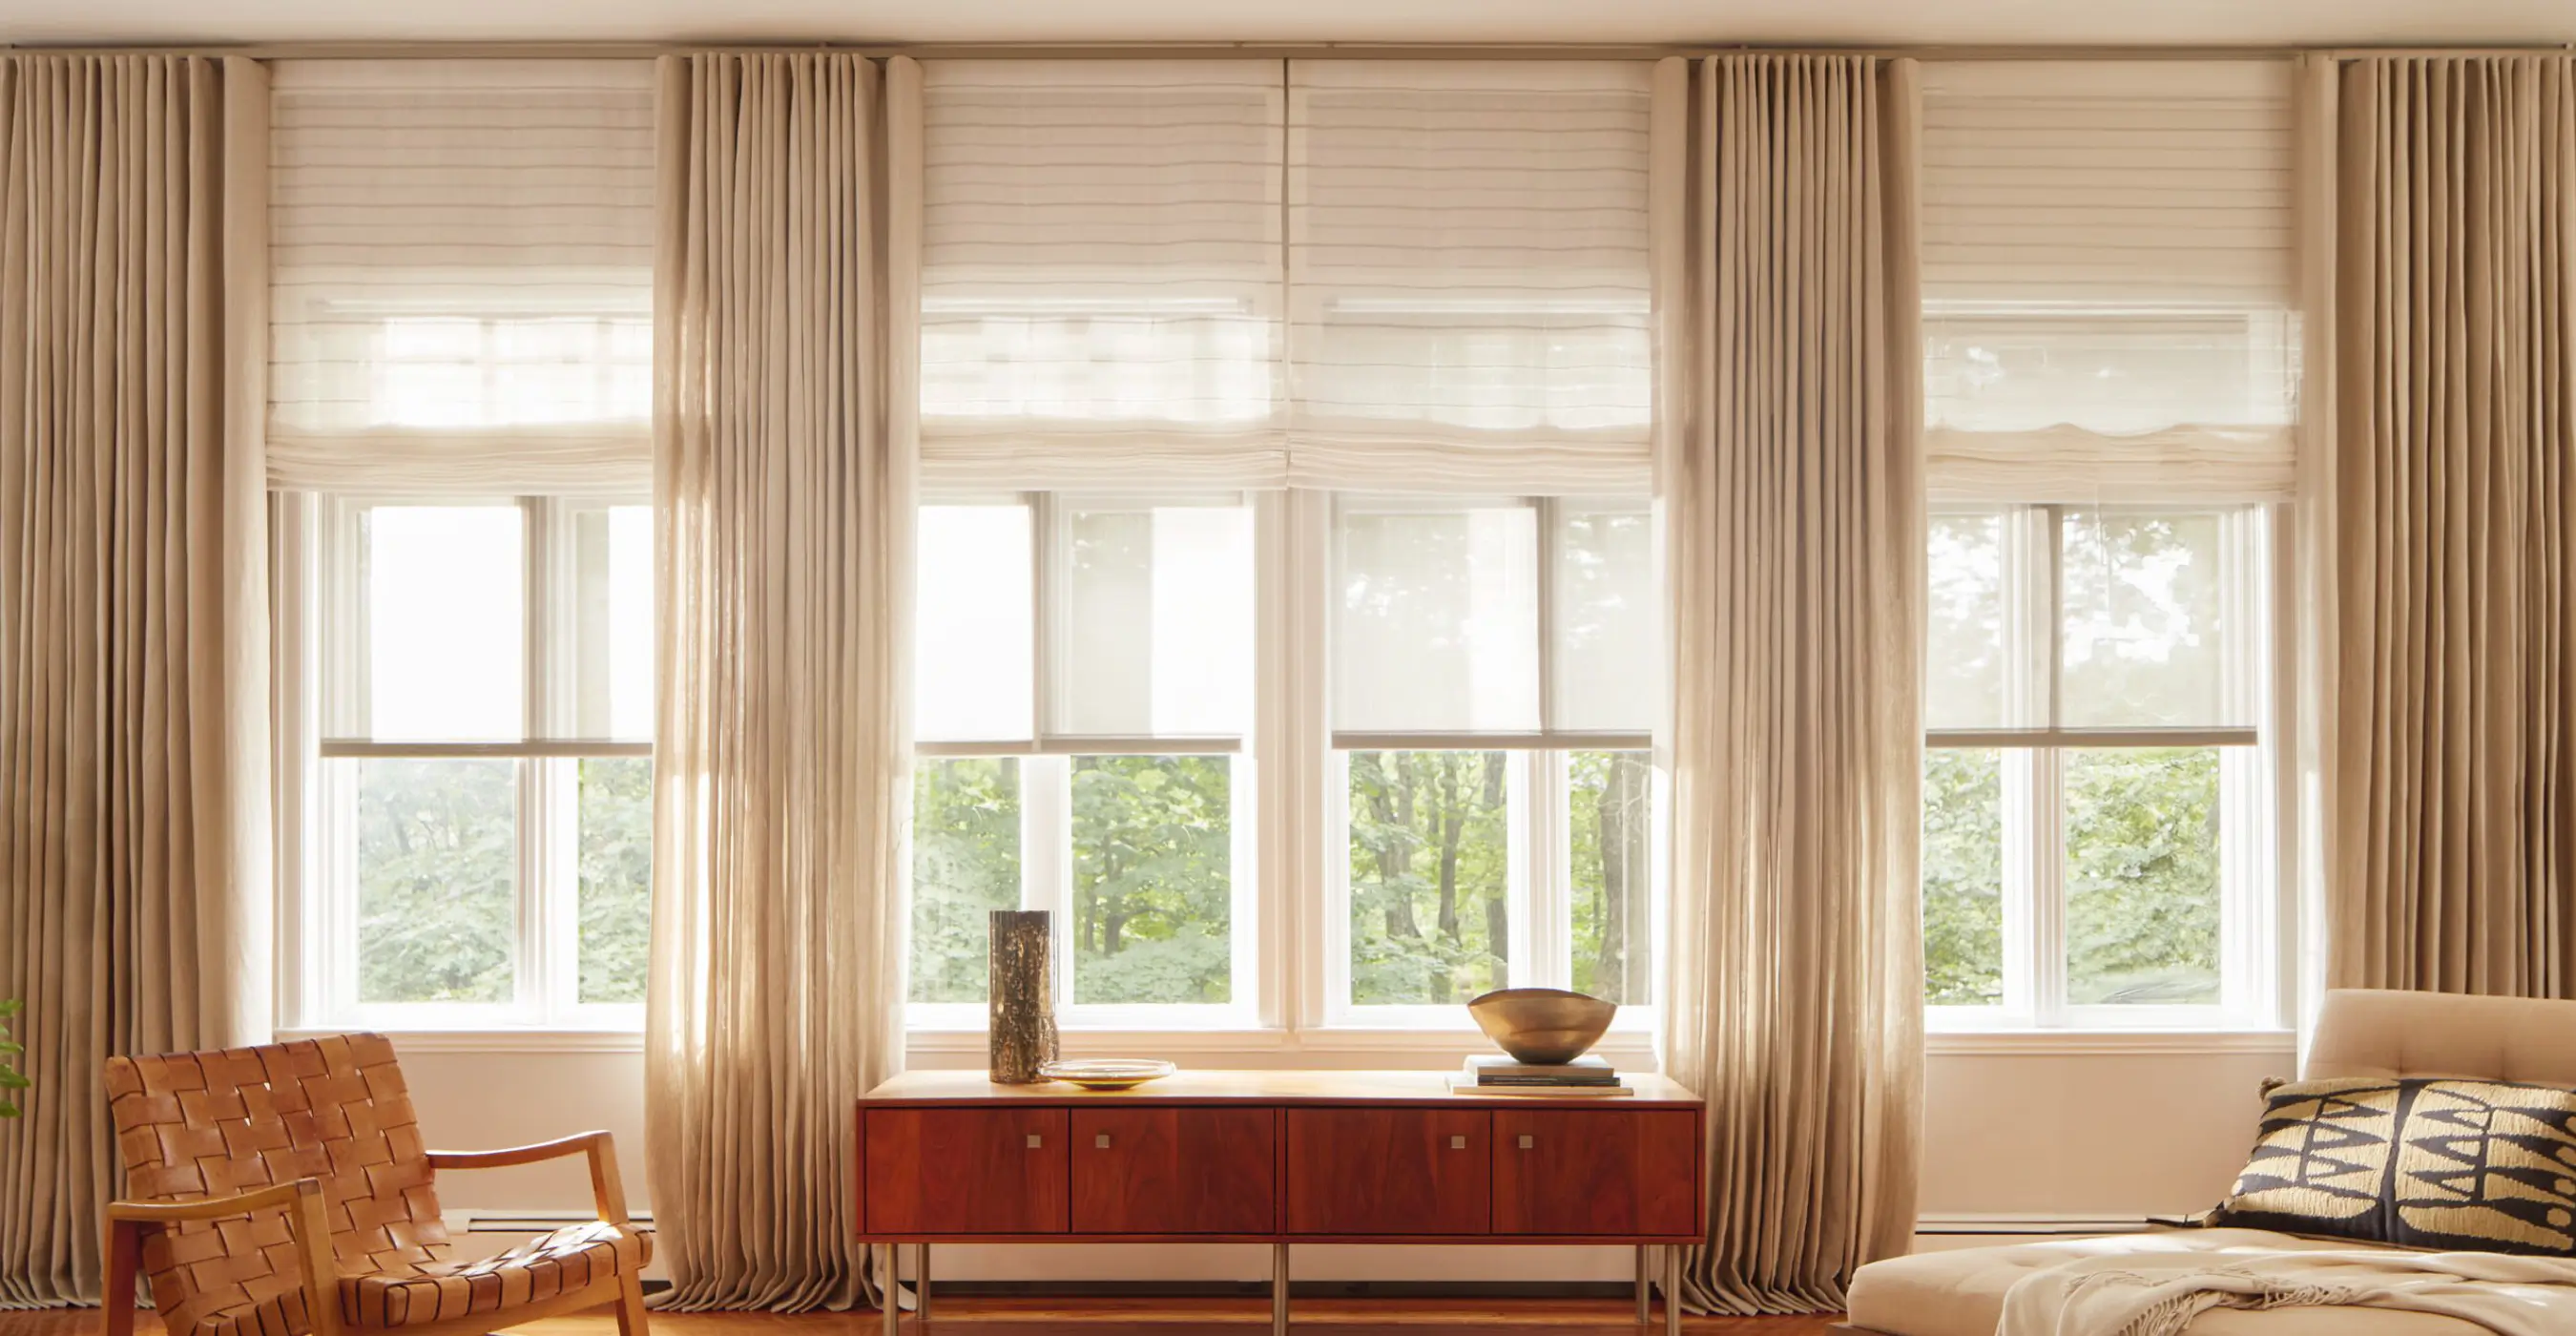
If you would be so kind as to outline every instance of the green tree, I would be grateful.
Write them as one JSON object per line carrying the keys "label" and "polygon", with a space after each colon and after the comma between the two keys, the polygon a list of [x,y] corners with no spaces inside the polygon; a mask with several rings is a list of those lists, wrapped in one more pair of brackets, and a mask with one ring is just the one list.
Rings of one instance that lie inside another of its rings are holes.
{"label": "green tree", "polygon": [[1579,752],[1569,755],[1573,957],[1573,988],[1621,1004],[1638,1005],[1651,1001],[1651,765],[1647,754],[1638,752]]}
{"label": "green tree", "polygon": [[501,1003],[513,997],[516,946],[517,800],[519,761],[376,759],[357,763],[358,982],[361,1001],[376,1003],[443,1002]]}
{"label": "green tree", "polygon": [[1074,842],[1074,994],[1077,1001],[1108,1003],[1223,1003],[1231,997],[1231,761],[1223,756],[1105,756],[1075,758],[1072,771]]}
{"label": "green tree", "polygon": [[1504,752],[1438,752],[1355,752],[1350,754],[1352,999],[1355,1004],[1454,1003],[1506,984],[1508,976],[1508,841]]}
{"label": "green tree", "polygon": [[636,1003],[644,1000],[649,967],[652,836],[652,762],[645,758],[589,758],[578,761],[579,847],[579,999],[586,1003]]}
{"label": "green tree", "polygon": [[2003,893],[2001,753],[1993,750],[1935,748],[1926,750],[1922,842],[1923,912],[1927,1004],[1949,1006],[1998,1005],[2002,1000]]}
{"label": "green tree", "polygon": [[989,911],[1016,908],[1021,904],[1020,822],[1020,764],[1012,758],[924,758],[916,765],[914,789],[912,939],[910,1001],[929,1003],[978,1003],[986,1001],[989,963]]}
{"label": "green tree", "polygon": [[2080,1003],[2214,1004],[2220,1000],[2219,752],[2213,748],[2091,749],[2067,753],[2065,771],[2067,802],[2066,927],[2070,1000]]}

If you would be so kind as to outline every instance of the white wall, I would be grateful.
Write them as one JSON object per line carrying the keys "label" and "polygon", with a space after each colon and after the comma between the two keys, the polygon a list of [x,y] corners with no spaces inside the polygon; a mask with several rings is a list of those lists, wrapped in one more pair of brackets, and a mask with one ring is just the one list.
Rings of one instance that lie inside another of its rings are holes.
{"label": "white wall", "polygon": [[[1995,1052],[1937,1052],[1930,1058],[1921,1208],[1930,1229],[2023,1228],[2082,1219],[2123,1219],[2204,1209],[2228,1187],[2250,1143],[2263,1077],[2292,1074],[2293,1057],[2285,1040],[2271,1052]],[[402,1054],[416,1109],[433,1148],[470,1149],[520,1144],[601,1126],[616,1134],[631,1199],[639,1209],[650,1206],[650,1175],[643,1148],[642,1058],[635,1052],[455,1052],[415,1048]],[[936,1274],[947,1279],[1260,1279],[1270,1263],[1264,1245],[950,1246],[939,1250]],[[1301,1278],[1417,1280],[1627,1280],[1632,1262],[1624,1249],[1298,1248],[1294,1273]],[[586,1176],[578,1160],[555,1165],[443,1176],[440,1191],[449,1215],[580,1212],[590,1205]],[[1429,1066],[1430,1062],[1275,1054],[1194,1061],[1194,1065]],[[920,1054],[916,1066],[973,1066],[973,1053]],[[1927,1237],[1927,1247],[1959,1241]]]}

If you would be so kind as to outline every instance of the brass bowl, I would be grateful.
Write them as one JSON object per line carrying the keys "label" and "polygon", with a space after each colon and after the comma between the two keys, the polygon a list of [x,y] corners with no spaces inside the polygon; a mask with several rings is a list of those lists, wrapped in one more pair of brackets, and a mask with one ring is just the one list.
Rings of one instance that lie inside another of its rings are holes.
{"label": "brass bowl", "polygon": [[1580,993],[1550,988],[1514,988],[1485,993],[1466,1005],[1483,1032],[1516,1061],[1534,1064],[1560,1064],[1574,1061],[1600,1039],[1614,1018],[1618,1005]]}

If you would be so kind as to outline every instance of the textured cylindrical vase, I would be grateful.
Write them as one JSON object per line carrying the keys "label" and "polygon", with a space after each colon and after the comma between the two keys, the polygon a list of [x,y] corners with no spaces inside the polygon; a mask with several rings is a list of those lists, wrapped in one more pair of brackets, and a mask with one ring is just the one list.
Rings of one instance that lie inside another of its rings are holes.
{"label": "textured cylindrical vase", "polygon": [[994,910],[989,916],[989,1080],[1003,1084],[1033,1084],[1043,1080],[1038,1067],[1059,1057],[1059,1036],[1051,1005],[1051,911]]}

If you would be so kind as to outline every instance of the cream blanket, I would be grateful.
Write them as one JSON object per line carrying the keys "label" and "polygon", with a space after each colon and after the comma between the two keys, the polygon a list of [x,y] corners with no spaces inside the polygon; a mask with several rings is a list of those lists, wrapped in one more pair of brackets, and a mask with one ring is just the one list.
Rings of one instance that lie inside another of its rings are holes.
{"label": "cream blanket", "polygon": [[2013,1285],[2006,1298],[1996,1336],[2179,1336],[2200,1314],[2214,1308],[2264,1309],[2299,1306],[2356,1306],[2409,1310],[2460,1318],[2506,1336],[2568,1336],[2576,1331],[2576,1260],[2483,1253],[2414,1253],[2355,1250],[2229,1253],[2183,1252],[2088,1256],[2036,1271]]}

